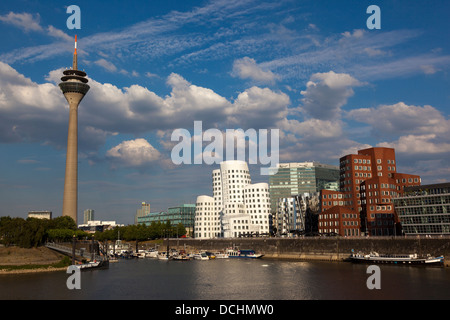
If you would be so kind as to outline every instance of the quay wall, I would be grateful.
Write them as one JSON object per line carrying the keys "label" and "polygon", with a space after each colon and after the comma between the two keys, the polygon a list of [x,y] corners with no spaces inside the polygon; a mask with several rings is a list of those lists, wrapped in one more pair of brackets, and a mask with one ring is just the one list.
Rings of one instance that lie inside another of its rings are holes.
{"label": "quay wall", "polygon": [[[264,258],[303,260],[342,261],[348,257],[353,249],[356,252],[369,253],[373,251],[383,254],[406,254],[415,253],[419,254],[442,255],[446,258],[444,263],[448,267],[450,264],[450,238],[361,238],[322,237],[318,238],[249,238],[215,239],[202,240],[192,239],[169,239],[169,246],[172,248],[182,249],[184,248],[188,251],[195,251],[199,250],[216,251],[223,250],[228,247],[237,247],[241,249],[254,249],[256,252],[264,254]],[[162,245],[167,246],[167,238]]]}

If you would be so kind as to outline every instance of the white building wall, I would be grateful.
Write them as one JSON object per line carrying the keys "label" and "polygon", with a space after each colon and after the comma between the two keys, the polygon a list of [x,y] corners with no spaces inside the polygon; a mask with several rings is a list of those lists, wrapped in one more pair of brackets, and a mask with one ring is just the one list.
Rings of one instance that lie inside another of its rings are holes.
{"label": "white building wall", "polygon": [[[213,170],[212,175],[212,179],[213,197],[205,196],[199,196],[197,200],[195,224],[195,237],[201,239],[220,237],[228,238],[251,234],[262,234],[269,233],[270,201],[269,191],[267,183],[251,184],[251,180],[247,163],[243,161],[234,160],[222,162],[219,169]],[[213,201],[213,205],[208,205]]]}
{"label": "white building wall", "polygon": [[206,195],[201,195],[203,196],[198,196],[196,202],[194,230],[195,234],[194,233],[195,238],[202,239],[207,239],[217,237],[216,232],[217,232],[215,224],[214,198]]}

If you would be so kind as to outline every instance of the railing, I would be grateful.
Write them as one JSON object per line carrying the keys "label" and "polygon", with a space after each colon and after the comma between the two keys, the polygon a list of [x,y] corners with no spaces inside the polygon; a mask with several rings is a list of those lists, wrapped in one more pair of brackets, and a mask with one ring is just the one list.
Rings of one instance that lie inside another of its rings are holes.
{"label": "railing", "polygon": [[[59,244],[52,242],[48,242],[44,245],[48,248],[61,252],[70,256],[72,256],[73,252],[73,248],[65,245]],[[106,260],[106,258],[102,256],[97,255],[96,253],[91,253],[83,248],[81,249],[76,249],[75,252],[75,256],[78,256],[84,258],[92,258],[92,254],[93,256],[93,260]]]}

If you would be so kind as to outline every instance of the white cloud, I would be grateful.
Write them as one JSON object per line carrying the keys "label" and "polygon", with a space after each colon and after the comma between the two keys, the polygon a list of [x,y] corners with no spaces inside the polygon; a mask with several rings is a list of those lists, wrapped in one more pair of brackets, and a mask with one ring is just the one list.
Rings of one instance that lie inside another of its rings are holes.
{"label": "white cloud", "polygon": [[338,139],[342,137],[343,133],[342,127],[342,123],[340,120],[334,121],[316,119],[312,119],[306,120],[301,122],[295,119],[282,119],[278,124],[279,128],[286,132],[290,132],[296,135],[302,139],[306,139],[311,143],[318,140],[323,139]]}
{"label": "white cloud", "polygon": [[369,48],[365,48],[364,51],[366,53],[371,57],[379,56],[387,54],[383,51],[378,49]]}
{"label": "white cloud", "polygon": [[375,108],[363,108],[353,110],[347,113],[348,118],[353,119],[360,122],[369,124],[373,135],[378,139],[386,139],[377,146],[394,148],[398,154],[409,155],[425,159],[438,154],[444,155],[450,153],[450,120],[445,117],[440,111],[433,107],[428,105],[422,106],[413,106],[401,102],[391,105],[382,105]]}
{"label": "white cloud", "polygon": [[330,71],[326,73],[319,73],[313,74],[307,84],[306,90],[300,92],[304,97],[302,100],[302,109],[306,114],[315,118],[325,120],[334,119],[340,116],[342,106],[346,104],[348,99],[354,94],[352,87],[364,85],[361,82],[347,74]]}
{"label": "white cloud", "polygon": [[45,28],[41,26],[40,21],[40,17],[39,13],[34,16],[29,13],[18,13],[10,12],[0,17],[0,21],[13,25],[27,32],[33,31],[47,34],[52,37],[62,39],[68,41],[73,41],[73,38],[68,35],[61,30],[56,28],[51,25]]}
{"label": "white cloud", "polygon": [[48,34],[52,36],[53,37],[62,39],[68,41],[74,41],[74,39],[70,36],[65,33],[61,30],[56,28],[51,25],[50,24],[47,28]]}
{"label": "white cloud", "polygon": [[0,16],[0,20],[6,23],[11,24],[19,28],[24,30],[25,32],[32,31],[38,31],[42,33],[43,29],[40,25],[40,15],[38,14],[34,16],[28,13],[18,13],[10,12],[2,16]]}
{"label": "white cloud", "polygon": [[100,66],[106,70],[110,72],[115,72],[117,71],[117,67],[111,62],[106,60],[106,59],[101,58],[94,62],[96,65]]}
{"label": "white cloud", "polygon": [[443,116],[441,112],[432,106],[426,105],[422,107],[407,105],[402,102],[391,105],[382,105],[375,108],[364,108],[352,110],[347,113],[347,117],[358,121],[364,123],[370,124],[374,133],[378,136],[388,136],[410,134],[450,134],[450,121]]}
{"label": "white cloud", "polygon": [[288,106],[290,103],[290,97],[281,92],[276,92],[266,88],[261,88],[254,86],[239,94],[235,100],[232,107],[227,110],[228,124],[235,126],[239,126],[243,128],[271,128],[275,126],[276,122],[287,116],[288,112]]}
{"label": "white cloud", "polygon": [[232,75],[244,79],[249,79],[261,82],[267,82],[272,83],[279,78],[278,76],[269,70],[265,71],[261,67],[257,65],[256,61],[254,59],[247,57],[243,57],[245,58],[235,60],[233,64],[233,68]]}
{"label": "white cloud", "polygon": [[110,158],[124,166],[140,166],[147,165],[155,161],[159,160],[161,156],[160,152],[156,149],[145,139],[139,137],[139,139],[124,141],[118,145],[108,150],[106,154],[107,157]]}
{"label": "white cloud", "polygon": [[428,134],[424,135],[408,135],[400,137],[397,141],[393,142],[383,142],[376,145],[382,147],[387,147],[394,148],[398,153],[402,153],[412,155],[420,154],[425,155],[443,154],[450,153],[450,141],[442,141],[434,134]]}

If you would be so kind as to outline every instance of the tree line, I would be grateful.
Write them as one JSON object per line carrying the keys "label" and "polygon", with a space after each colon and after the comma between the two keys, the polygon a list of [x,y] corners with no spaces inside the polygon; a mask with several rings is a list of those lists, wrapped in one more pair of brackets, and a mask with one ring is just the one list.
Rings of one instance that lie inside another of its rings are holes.
{"label": "tree line", "polygon": [[18,217],[11,218],[10,216],[0,217],[0,243],[6,246],[14,245],[25,248],[37,247],[44,244],[47,241],[63,241],[71,239],[75,236],[80,239],[87,236],[87,233],[78,229],[73,219],[66,216],[59,217],[50,220],[46,219],[29,218],[25,219]]}
{"label": "tree line", "polygon": [[46,219],[29,218],[25,219],[18,217],[5,216],[0,218],[0,243],[6,246],[14,245],[25,248],[37,247],[45,244],[45,242],[67,242],[72,241],[73,237],[80,239],[91,239],[93,235],[95,239],[100,241],[115,240],[119,239],[127,241],[143,241],[169,237],[180,237],[186,235],[186,229],[181,223],[175,226],[171,225],[170,221],[164,223],[160,222],[154,222],[150,225],[129,225],[91,234],[78,229],[76,224],[72,218],[67,216],[58,217],[50,220]]}
{"label": "tree line", "polygon": [[183,224],[179,223],[178,225],[172,225],[170,221],[164,222],[157,221],[159,222],[153,222],[149,225],[142,224],[117,227],[113,229],[95,233],[95,239],[99,241],[115,240],[136,241],[143,241],[171,237],[169,238],[181,237],[186,234],[186,230]]}

